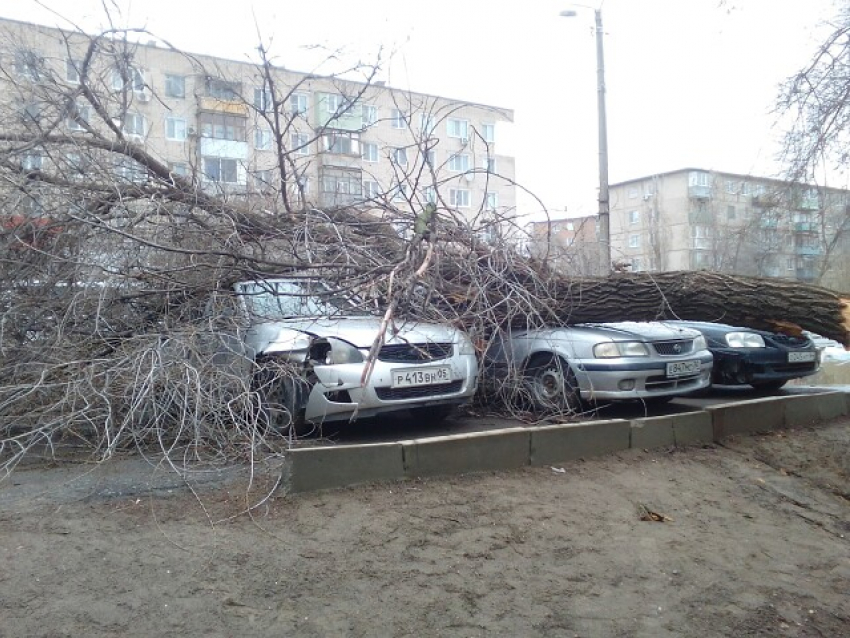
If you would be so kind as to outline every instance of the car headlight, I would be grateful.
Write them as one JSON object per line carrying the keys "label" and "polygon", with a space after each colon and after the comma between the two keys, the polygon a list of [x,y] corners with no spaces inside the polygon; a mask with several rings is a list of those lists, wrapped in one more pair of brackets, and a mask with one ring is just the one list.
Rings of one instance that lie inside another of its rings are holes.
{"label": "car headlight", "polygon": [[330,346],[324,357],[320,362],[325,365],[331,365],[353,363],[362,363],[364,359],[362,352],[352,345],[339,339],[330,338],[326,340]]}
{"label": "car headlight", "polygon": [[750,332],[730,332],[725,335],[725,339],[728,346],[734,348],[765,348],[765,343],[761,335]]}
{"label": "car headlight", "polygon": [[608,342],[596,344],[593,349],[594,356],[598,358],[640,357],[650,355],[645,343],[640,342]]}
{"label": "car headlight", "polygon": [[706,339],[702,334],[694,339],[693,346],[694,351],[699,351],[707,349],[707,343]]}
{"label": "car headlight", "polygon": [[458,353],[460,355],[476,355],[476,350],[474,345],[470,339],[462,335],[457,345]]}

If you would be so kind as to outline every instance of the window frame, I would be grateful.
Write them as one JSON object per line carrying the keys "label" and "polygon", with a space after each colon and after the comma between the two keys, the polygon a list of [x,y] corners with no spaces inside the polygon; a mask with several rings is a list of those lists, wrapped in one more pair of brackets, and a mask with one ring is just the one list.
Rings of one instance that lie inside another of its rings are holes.
{"label": "window frame", "polygon": [[167,73],[165,76],[164,85],[165,95],[168,97],[184,99],[186,96],[185,76]]}
{"label": "window frame", "polygon": [[468,140],[469,136],[469,121],[465,119],[455,118],[447,118],[447,136],[450,138]]}
{"label": "window frame", "polygon": [[471,204],[471,191],[468,189],[451,188],[449,191],[449,199],[450,205],[456,208],[470,208]]}
{"label": "window frame", "polygon": [[[168,141],[179,141],[181,142],[186,140],[188,136],[188,124],[185,118],[170,116],[165,117],[165,136]],[[182,124],[182,137],[176,134],[179,127],[178,123]]]}

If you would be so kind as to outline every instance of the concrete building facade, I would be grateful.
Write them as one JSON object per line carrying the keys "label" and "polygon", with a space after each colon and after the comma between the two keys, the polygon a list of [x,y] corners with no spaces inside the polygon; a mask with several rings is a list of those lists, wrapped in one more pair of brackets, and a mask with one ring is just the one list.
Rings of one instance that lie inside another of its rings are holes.
{"label": "concrete building facade", "polygon": [[[500,153],[499,130],[514,119],[512,110],[395,89],[378,82],[360,82],[176,51],[162,44],[129,42],[119,33],[91,51],[91,36],[20,22],[0,19],[0,104],[24,117],[61,122],[54,133],[84,136],[87,123],[102,130],[108,126],[82,90],[72,107],[51,100],[49,84],[57,101],[63,99],[57,89],[69,90],[82,84],[107,96],[114,122],[127,140],[142,146],[177,175],[194,176],[204,189],[232,195],[277,193],[295,208],[383,204],[402,210],[415,210],[431,201],[469,221],[489,220],[498,215],[512,216],[516,206],[514,158]],[[76,162],[73,152],[59,159],[35,147],[14,151],[21,165],[40,168]],[[133,162],[114,168],[121,176],[135,180]],[[0,126],[13,136],[18,119]]]}
{"label": "concrete building facade", "polygon": [[[847,290],[850,284],[850,191],[788,182],[767,178],[694,168],[685,168],[610,185],[610,234],[612,260],[617,266],[635,271],[660,271],[704,269],[746,275],[792,279]],[[598,241],[594,233],[583,233],[570,239],[570,243]],[[555,232],[553,249],[568,254],[567,246]],[[579,220],[563,220],[552,224],[561,224],[570,221],[575,227]]]}

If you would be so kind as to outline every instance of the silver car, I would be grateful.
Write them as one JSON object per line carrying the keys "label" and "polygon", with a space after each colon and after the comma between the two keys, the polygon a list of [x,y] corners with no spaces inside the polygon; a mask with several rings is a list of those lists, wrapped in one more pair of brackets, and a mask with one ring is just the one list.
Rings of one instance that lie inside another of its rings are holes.
{"label": "silver car", "polygon": [[329,286],[315,280],[272,279],[235,283],[238,312],[249,318],[240,333],[245,356],[260,363],[254,387],[264,398],[269,417],[276,428],[303,431],[313,424],[332,421],[346,421],[393,411],[409,410],[420,417],[435,420],[445,418],[455,406],[467,402],[477,390],[478,363],[474,346],[464,333],[448,325],[407,321],[390,322],[381,341],[382,317],[368,314],[352,302],[352,297],[335,294]]}
{"label": "silver car", "polygon": [[484,365],[488,389],[503,393],[513,387],[521,388],[533,408],[539,412],[576,412],[583,401],[665,400],[709,387],[713,359],[704,338],[698,331],[657,322],[624,322],[620,323],[584,324],[544,329],[508,331],[494,338],[486,354]]}

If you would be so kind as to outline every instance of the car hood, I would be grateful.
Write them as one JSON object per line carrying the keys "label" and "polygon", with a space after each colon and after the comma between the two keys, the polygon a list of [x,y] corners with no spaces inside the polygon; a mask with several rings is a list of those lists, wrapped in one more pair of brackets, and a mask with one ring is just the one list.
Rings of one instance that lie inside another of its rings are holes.
{"label": "car hood", "polygon": [[693,339],[699,336],[699,332],[688,327],[671,325],[664,322],[609,322],[611,323],[579,324],[570,327],[570,329],[578,329],[603,339],[607,338],[613,341],[648,341]]}
{"label": "car hood", "polygon": [[[253,326],[252,330],[257,333],[259,343],[269,343],[276,341],[277,334],[294,330],[317,337],[334,337],[345,341],[359,348],[368,348],[372,346],[383,322],[380,317],[366,316],[346,316],[331,318],[302,318],[260,323]],[[396,322],[388,327],[385,337],[385,344],[404,343],[457,342],[459,331],[451,326],[433,323],[419,322]]]}

